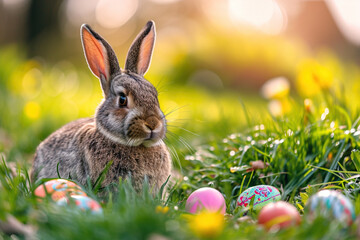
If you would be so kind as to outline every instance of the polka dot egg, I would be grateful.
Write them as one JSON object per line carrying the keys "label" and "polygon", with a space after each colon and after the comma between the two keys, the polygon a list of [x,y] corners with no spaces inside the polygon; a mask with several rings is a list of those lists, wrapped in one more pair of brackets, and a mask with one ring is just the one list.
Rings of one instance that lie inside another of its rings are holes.
{"label": "polka dot egg", "polygon": [[74,205],[79,209],[83,211],[89,211],[94,214],[101,214],[103,213],[101,205],[98,202],[91,198],[87,196],[75,195],[73,195],[68,198],[66,197],[60,199],[57,202],[58,205],[65,206],[71,205],[72,202],[76,204]]}
{"label": "polka dot egg", "polygon": [[308,201],[306,205],[307,217],[311,220],[317,216],[321,215],[325,217],[329,217],[334,218],[338,221],[347,225],[351,225],[356,218],[354,208],[350,200],[338,191],[330,190],[322,190],[312,196]]}
{"label": "polka dot egg", "polygon": [[44,198],[48,195],[55,201],[56,201],[64,197],[75,195],[86,196],[86,193],[82,190],[80,186],[71,181],[63,179],[54,179],[49,181],[48,181],[40,185],[35,189],[34,194],[35,195],[40,198]]}

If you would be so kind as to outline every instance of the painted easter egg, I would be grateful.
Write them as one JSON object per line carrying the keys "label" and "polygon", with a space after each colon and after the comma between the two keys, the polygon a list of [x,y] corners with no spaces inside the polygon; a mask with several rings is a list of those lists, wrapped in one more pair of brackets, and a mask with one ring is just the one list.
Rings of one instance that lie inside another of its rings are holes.
{"label": "painted easter egg", "polygon": [[49,181],[48,181],[40,185],[35,189],[34,193],[37,197],[44,198],[48,195],[50,195],[53,200],[56,201],[64,197],[72,195],[77,195],[86,196],[86,193],[82,190],[80,186],[79,186],[73,182],[63,179],[54,179]]}
{"label": "painted easter egg", "polygon": [[69,197],[64,197],[58,200],[57,203],[58,205],[65,206],[69,205],[72,201],[74,202],[76,207],[83,211],[90,211],[95,214],[102,214],[102,208],[100,204],[98,202],[91,198],[87,196],[77,195],[72,195]]}
{"label": "painted easter egg", "polygon": [[241,207],[248,207],[253,200],[253,210],[257,211],[269,203],[278,201],[282,198],[281,197],[280,193],[277,188],[267,185],[260,185],[252,187],[251,187],[245,190],[245,191],[241,193],[237,200],[237,205]]}
{"label": "painted easter egg", "polygon": [[351,225],[356,218],[354,209],[353,205],[350,200],[338,191],[330,190],[321,190],[312,196],[308,201],[305,208],[307,213],[308,219],[313,220],[316,216],[320,215],[324,217],[329,217],[334,218],[338,221],[347,225]]}
{"label": "painted easter egg", "polygon": [[268,230],[274,227],[277,227],[281,229],[291,226],[300,224],[301,218],[299,213],[295,207],[289,203],[282,201],[274,202],[268,204],[261,209],[258,218],[258,223],[264,226]]}
{"label": "painted easter egg", "polygon": [[186,202],[186,206],[185,207],[186,211],[190,212],[191,213],[197,213],[202,210],[206,210],[212,212],[218,211],[224,215],[226,211],[226,207],[225,200],[222,194],[217,190],[213,188],[207,187],[203,187],[191,193]]}

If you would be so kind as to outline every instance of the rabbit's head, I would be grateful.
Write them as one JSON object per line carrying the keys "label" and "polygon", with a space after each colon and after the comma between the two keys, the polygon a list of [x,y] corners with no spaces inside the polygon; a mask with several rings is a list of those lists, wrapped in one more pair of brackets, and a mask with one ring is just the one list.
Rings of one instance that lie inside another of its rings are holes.
{"label": "rabbit's head", "polygon": [[99,78],[104,95],[104,100],[99,106],[96,112],[96,128],[107,137],[116,142],[131,146],[138,146],[142,144],[147,147],[159,144],[165,136],[166,130],[166,121],[165,116],[160,108],[158,100],[158,94],[154,86],[143,77],[149,67],[155,39],[155,27],[154,22],[149,21],[133,42],[128,52],[124,69],[120,69],[116,56],[112,48],[104,39],[85,24],[81,26],[81,36],[85,57],[89,67],[93,74]]}

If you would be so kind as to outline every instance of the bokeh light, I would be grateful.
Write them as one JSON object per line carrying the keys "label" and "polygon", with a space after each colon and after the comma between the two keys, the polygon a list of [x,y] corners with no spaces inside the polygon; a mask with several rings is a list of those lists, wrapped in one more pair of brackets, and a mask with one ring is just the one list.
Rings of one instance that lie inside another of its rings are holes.
{"label": "bokeh light", "polygon": [[277,2],[273,0],[254,0],[250,1],[238,0],[229,0],[229,13],[230,17],[234,22],[243,24],[248,25],[257,29],[265,33],[272,34],[277,34],[281,32],[285,28],[286,24],[286,16],[284,11],[282,10]]}
{"label": "bokeh light", "polygon": [[360,46],[360,1],[354,0],[348,0],[344,1],[340,0],[328,0],[324,2],[326,2],[340,30],[344,35],[348,39],[353,43]]}
{"label": "bokeh light", "polygon": [[135,13],[138,7],[138,0],[100,0],[96,7],[95,14],[97,22],[102,26],[106,28],[117,28],[121,26],[127,22]]}

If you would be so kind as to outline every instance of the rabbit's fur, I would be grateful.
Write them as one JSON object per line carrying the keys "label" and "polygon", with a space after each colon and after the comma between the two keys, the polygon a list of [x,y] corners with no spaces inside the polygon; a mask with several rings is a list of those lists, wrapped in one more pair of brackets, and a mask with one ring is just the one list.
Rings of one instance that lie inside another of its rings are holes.
{"label": "rabbit's fur", "polygon": [[33,180],[44,178],[54,178],[60,176],[66,178],[70,177],[85,185],[89,176],[94,183],[109,162],[113,161],[102,184],[104,186],[130,176],[134,189],[141,190],[145,177],[156,192],[166,181],[171,172],[171,160],[170,155],[163,141],[166,131],[166,119],[160,108],[155,87],[143,77],[149,66],[155,39],[155,24],[150,20],[134,41],[128,53],[124,70],[120,69],[115,53],[107,42],[87,25],[81,26],[81,36],[86,60],[92,72],[99,78],[104,95],[104,99],[98,107],[94,118],[79,119],[64,126],[52,134],[39,145],[36,151],[33,165],[32,176]]}

